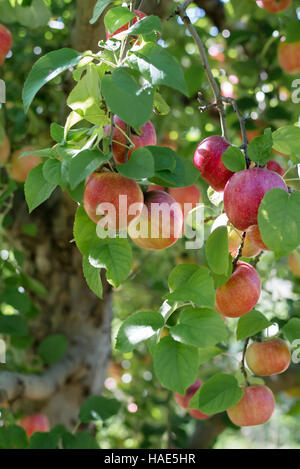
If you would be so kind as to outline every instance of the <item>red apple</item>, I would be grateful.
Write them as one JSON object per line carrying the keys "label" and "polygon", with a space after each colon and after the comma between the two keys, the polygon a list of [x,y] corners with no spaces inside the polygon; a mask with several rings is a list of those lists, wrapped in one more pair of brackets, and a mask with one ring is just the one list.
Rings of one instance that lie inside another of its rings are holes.
{"label": "red apple", "polygon": [[[115,141],[113,144],[113,154],[115,161],[119,164],[123,164],[125,160],[127,149],[124,145],[128,145],[126,137],[116,126],[118,126],[126,135],[126,123],[117,116],[114,116],[114,120],[113,139]],[[140,135],[135,135],[133,131],[129,139],[133,142],[135,147],[129,150],[128,155],[128,159],[129,159],[133,151],[139,148],[143,147],[147,145],[156,145],[157,139],[155,129],[150,120],[140,128]],[[110,125],[107,125],[104,130],[106,135],[110,135]]]}
{"label": "red apple", "polygon": [[251,240],[256,246],[262,250],[269,250],[269,249],[264,243],[262,239],[260,231],[258,226],[256,225],[251,225],[247,230],[247,238]]}
{"label": "red apple", "polygon": [[164,249],[174,244],[182,234],[183,215],[179,204],[168,194],[162,191],[150,191],[145,194],[145,203],[141,215],[138,219],[131,222],[128,227],[128,232],[131,238],[136,244],[145,249],[156,250]]}
{"label": "red apple", "polygon": [[229,419],[237,426],[252,426],[264,424],[271,418],[275,407],[275,400],[272,391],[267,386],[258,385],[254,386],[250,386],[243,389],[243,396],[239,402],[229,409],[227,411]]}
{"label": "red apple", "polygon": [[290,269],[294,276],[299,277],[300,277],[300,250],[299,250],[291,253],[288,257],[288,265]]}
{"label": "red apple", "polygon": [[50,425],[47,417],[43,414],[33,414],[35,415],[26,416],[22,418],[19,422],[19,425],[24,428],[27,434],[28,438],[30,438],[33,433],[38,432],[48,432],[50,429]]}
{"label": "red apple", "polygon": [[267,169],[275,172],[281,176],[283,176],[285,174],[285,170],[284,169],[278,162],[274,160],[269,160],[267,164]]}
{"label": "red apple", "polygon": [[246,355],[246,359],[248,367],[255,375],[262,376],[269,376],[281,373],[285,371],[289,367],[291,359],[291,353],[286,343],[280,339],[273,339],[262,342],[254,342],[247,348]]}
{"label": "red apple", "polygon": [[212,415],[205,414],[200,411],[201,410],[195,409],[188,409],[188,413],[194,418],[200,420],[204,420],[208,419],[212,417]]}
{"label": "red apple", "polygon": [[[130,25],[130,23],[128,23],[123,26],[115,31],[114,33],[110,33],[109,30],[107,30],[106,35],[106,39],[110,39],[109,38],[114,36],[129,29]],[[134,10],[135,16],[132,21],[132,24],[134,24],[141,19],[145,18],[147,15],[143,12],[138,10]]]}
{"label": "red apple", "polygon": [[[108,222],[110,231],[119,230],[127,228],[129,222],[135,218],[141,213],[143,206],[143,194],[138,184],[133,180],[125,177],[118,173],[107,172],[99,173],[95,172],[89,176],[86,183],[83,202],[84,208],[88,216],[96,223],[103,220],[103,227]],[[108,207],[101,210],[100,204],[106,203],[111,204],[112,210]],[[124,195],[124,201],[119,197]],[[129,210],[131,205],[133,210]],[[99,212],[97,214],[97,207]]]}
{"label": "red apple", "polygon": [[42,158],[37,155],[31,155],[20,157],[21,154],[26,152],[35,151],[33,147],[29,146],[25,146],[20,149],[14,152],[13,153],[7,169],[11,177],[15,180],[19,182],[25,182],[29,173],[33,168],[37,166],[42,162]]}
{"label": "red apple", "polygon": [[6,57],[6,56],[10,50],[12,45],[12,37],[10,32],[4,25],[0,24],[0,66],[2,65]]}
{"label": "red apple", "polygon": [[226,168],[222,161],[222,155],[230,145],[222,136],[210,136],[201,142],[198,146],[194,154],[194,165],[201,173],[201,175],[215,191],[222,192],[227,182],[231,177],[234,174]]}
{"label": "red apple", "polygon": [[[229,251],[232,255],[234,258],[237,254],[242,241],[242,232],[235,229],[229,231],[228,239],[229,241]],[[251,238],[250,239],[247,232],[244,242],[244,245],[242,251],[242,256],[250,258],[250,257],[254,257],[261,252],[261,248],[256,245]]]}
{"label": "red apple", "polygon": [[224,208],[230,222],[239,230],[244,231],[252,225],[257,225],[257,217],[260,204],[265,194],[270,190],[274,188],[280,188],[288,192],[288,188],[283,180],[277,173],[259,168],[253,168],[237,172],[230,178],[226,185],[224,193]]}
{"label": "red apple", "polygon": [[8,138],[7,135],[4,135],[4,140],[1,146],[0,147],[0,160],[2,163],[6,163],[9,157],[10,153],[10,143]]}
{"label": "red apple", "polygon": [[202,385],[203,383],[197,379],[194,384],[193,384],[188,388],[186,390],[184,395],[182,395],[176,392],[174,394],[174,398],[178,405],[185,409],[189,407],[191,399],[197,391]]}
{"label": "red apple", "polygon": [[277,13],[285,10],[290,6],[291,2],[291,0],[257,0],[256,2],[258,6],[262,8],[271,13]]}
{"label": "red apple", "polygon": [[286,73],[291,74],[296,74],[300,73],[300,41],[292,43],[288,43],[285,41],[280,42],[278,50],[278,60],[281,67]]}
{"label": "red apple", "polygon": [[247,263],[238,260],[237,266],[228,281],[217,289],[216,294],[216,303],[215,307],[218,312],[224,316],[236,318],[242,316],[252,310],[258,301],[261,290],[261,283],[260,278],[254,267]]}
{"label": "red apple", "polygon": [[199,190],[196,185],[192,185],[187,187],[181,188],[169,188],[168,192],[175,200],[177,202],[181,205],[182,211],[185,216],[190,211],[198,205],[201,197],[201,194]]}
{"label": "red apple", "polygon": [[163,186],[155,185],[150,185],[147,190],[147,192],[154,191],[166,191],[166,190]]}

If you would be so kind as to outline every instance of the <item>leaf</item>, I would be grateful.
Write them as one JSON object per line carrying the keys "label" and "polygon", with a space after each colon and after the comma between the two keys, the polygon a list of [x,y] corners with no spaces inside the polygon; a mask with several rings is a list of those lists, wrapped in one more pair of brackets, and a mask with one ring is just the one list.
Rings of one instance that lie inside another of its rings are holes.
{"label": "leaf", "polygon": [[129,161],[123,164],[117,164],[117,169],[119,173],[128,178],[137,179],[149,178],[153,177],[155,172],[154,161],[151,152],[144,147],[134,150],[131,155]]}
{"label": "leaf", "polygon": [[50,135],[52,139],[58,143],[62,142],[62,141],[64,137],[64,128],[56,123],[55,122],[50,124]]}
{"label": "leaf", "polygon": [[251,160],[258,163],[262,165],[266,164],[272,157],[271,151],[273,143],[271,129],[264,129],[264,135],[256,137],[249,143],[248,148],[248,155]]}
{"label": "leaf", "polygon": [[174,340],[197,347],[207,347],[215,345],[215,344],[224,340],[229,336],[223,320],[220,314],[213,310],[204,308],[191,308],[193,307],[184,309],[180,314],[179,320],[178,324],[170,328],[170,333]]}
{"label": "leaf", "polygon": [[27,325],[23,317],[19,315],[4,315],[0,314],[0,334],[5,334],[15,336],[25,336],[28,334],[28,330]]}
{"label": "leaf", "polygon": [[119,412],[121,405],[116,399],[110,399],[105,397],[99,396],[91,396],[84,402],[80,409],[79,416],[79,420],[83,423],[88,423],[93,421],[102,420],[102,421],[106,420]]}
{"label": "leaf", "polygon": [[190,403],[190,408],[194,408],[198,409],[202,412],[209,415],[225,411],[226,410],[236,404],[241,399],[243,394],[242,389],[238,386],[238,382],[234,377],[227,374],[220,373],[215,375],[203,384],[201,387],[193,397]]}
{"label": "leaf", "polygon": [[134,24],[127,30],[127,34],[134,35],[144,35],[149,34],[154,31],[161,33],[162,27],[161,21],[159,17],[152,15],[146,17],[141,19]]}
{"label": "leaf", "polygon": [[62,173],[61,175],[62,170],[62,166],[61,162],[57,159],[49,159],[44,163],[42,168],[43,170],[43,176],[47,182],[56,186],[57,185],[61,185],[62,183]]}
{"label": "leaf", "polygon": [[133,127],[137,129],[145,124],[151,117],[153,106],[153,90],[149,88],[140,88],[140,87],[132,76],[122,68],[114,70],[112,74],[104,76],[101,83],[103,96],[108,106],[113,113],[118,115],[120,118]]}
{"label": "leaf", "polygon": [[79,183],[83,181],[98,168],[98,167],[109,159],[109,155],[105,155],[99,150],[87,150],[82,151],[78,153],[71,159],[69,167],[69,172],[70,186],[72,190],[77,187]]}
{"label": "leaf", "polygon": [[281,257],[285,256],[294,250],[300,243],[300,192],[294,192],[289,195],[282,189],[275,188],[266,193],[260,205],[258,213],[258,224],[263,241],[270,250],[274,251],[276,257]]}
{"label": "leaf", "polygon": [[65,433],[62,438],[63,445],[63,449],[99,449],[99,446],[97,442],[91,435],[88,430],[81,432],[74,435],[70,433]]}
{"label": "leaf", "polygon": [[42,86],[69,68],[75,66],[80,60],[82,55],[74,50],[68,48],[64,48],[59,50],[53,51],[40,58],[33,66],[25,82],[22,94],[23,104],[24,102],[25,112],[27,112],[33,99]]}
{"label": "leaf", "polygon": [[93,16],[90,20],[90,24],[92,24],[96,23],[96,22],[102,14],[105,9],[109,4],[113,3],[114,0],[97,0],[96,4],[95,4],[93,12]]}
{"label": "leaf", "polygon": [[51,18],[51,12],[49,8],[43,0],[32,0],[31,5],[27,6],[22,6],[16,5],[14,11],[15,9],[15,20],[22,25],[31,29],[38,28],[42,26],[46,26]]}
{"label": "leaf", "polygon": [[97,246],[99,239],[96,232],[97,225],[89,218],[84,209],[83,206],[79,206],[77,210],[75,215],[74,228],[74,237],[78,248],[81,253],[85,256],[89,257],[90,250],[93,246]]}
{"label": "leaf", "polygon": [[300,318],[291,318],[283,328],[282,331],[287,339],[288,339],[290,343],[293,343],[293,341],[298,340],[299,342],[300,336]]}
{"label": "leaf", "polygon": [[237,340],[243,340],[249,337],[253,336],[259,332],[269,327],[271,324],[263,314],[256,310],[252,310],[238,320],[237,331],[236,336],[237,334]]}
{"label": "leaf", "polygon": [[165,337],[154,347],[153,360],[155,374],[164,387],[173,391],[183,394],[188,387],[196,381],[198,369],[198,354],[196,348],[175,341],[170,337]]}
{"label": "leaf", "polygon": [[122,27],[132,20],[136,15],[127,8],[120,6],[116,6],[118,7],[111,8],[106,14],[104,18],[104,23],[107,30],[112,34],[118,29]]}
{"label": "leaf", "polygon": [[168,280],[171,293],[164,296],[164,298],[172,301],[193,302],[198,306],[214,308],[215,300],[215,293],[213,281],[209,271],[206,267],[200,267],[194,264],[183,264],[175,267],[171,273]]}
{"label": "leaf", "polygon": [[129,352],[133,350],[142,342],[154,336],[157,331],[161,329],[164,325],[164,321],[161,315],[156,312],[149,312],[138,312],[132,315],[125,320],[121,326],[118,332],[116,344],[116,348],[122,352],[125,353]]}
{"label": "leaf", "polygon": [[199,355],[199,366],[200,366],[209,360],[213,358],[222,353],[222,351],[220,348],[216,347],[208,347],[204,348],[200,348],[198,351]]}
{"label": "leaf", "polygon": [[26,201],[29,208],[29,213],[30,213],[41,204],[48,199],[56,187],[56,185],[49,182],[44,178],[43,171],[43,164],[40,164],[31,170],[26,179],[24,188]]}
{"label": "leaf", "polygon": [[59,441],[59,435],[53,432],[36,432],[31,436],[30,441],[29,449],[53,449],[51,450],[57,449]]}
{"label": "leaf", "polygon": [[92,291],[101,299],[102,299],[103,294],[102,281],[101,283],[100,271],[101,269],[93,267],[89,262],[88,258],[84,256],[83,257],[83,271],[87,284]]}
{"label": "leaf", "polygon": [[246,168],[246,164],[245,157],[243,153],[238,147],[230,146],[229,146],[226,151],[222,154],[222,160],[227,169],[228,169],[233,172],[236,172],[244,170]]}
{"label": "leaf", "polygon": [[273,138],[273,149],[282,153],[286,155],[300,155],[300,128],[296,126],[291,125],[285,126],[280,128],[273,132],[272,136]]}
{"label": "leaf", "polygon": [[229,260],[228,251],[229,251],[227,226],[220,226],[213,231],[210,235],[206,242],[205,247],[206,256],[210,269],[217,274],[220,275],[224,274],[225,275],[228,270]]}
{"label": "leaf", "polygon": [[129,64],[133,69],[137,70],[154,86],[164,85],[170,87],[179,91],[187,96],[188,92],[183,72],[179,64],[173,56],[164,48],[154,43],[147,43],[143,48],[129,54],[128,60]]}
{"label": "leaf", "polygon": [[12,306],[15,309],[22,313],[26,313],[30,310],[31,304],[31,302],[28,296],[25,292],[19,290],[17,286],[7,286],[4,290],[1,296],[1,301]]}
{"label": "leaf", "polygon": [[299,42],[300,40],[300,27],[299,20],[294,20],[296,21],[291,21],[286,24],[285,27],[286,39],[286,43],[292,43]]}
{"label": "leaf", "polygon": [[0,427],[0,448],[5,450],[10,449],[25,449],[28,445],[28,441],[27,436],[25,431],[22,427],[15,425],[4,426]]}
{"label": "leaf", "polygon": [[64,335],[60,334],[54,334],[47,337],[39,344],[38,351],[39,355],[46,364],[50,365],[58,361],[64,357],[66,353],[68,345],[68,340]]}

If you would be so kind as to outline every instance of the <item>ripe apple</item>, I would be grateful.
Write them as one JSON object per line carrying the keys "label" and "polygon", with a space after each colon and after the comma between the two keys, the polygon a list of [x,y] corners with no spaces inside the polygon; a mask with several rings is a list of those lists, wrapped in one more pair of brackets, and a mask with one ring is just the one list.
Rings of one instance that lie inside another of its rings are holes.
{"label": "ripe apple", "polygon": [[262,239],[260,231],[258,226],[256,225],[251,225],[247,230],[247,238],[249,239],[257,246],[262,250],[269,250],[269,249],[264,243]]}
{"label": "ripe apple", "polygon": [[247,263],[238,260],[236,268],[227,282],[216,290],[216,300],[215,309],[224,316],[236,318],[242,316],[252,310],[258,301],[261,290],[261,283],[260,278],[254,267]]}
{"label": "ripe apple", "polygon": [[291,353],[286,343],[280,339],[273,339],[262,342],[254,342],[247,348],[246,355],[246,359],[248,367],[255,375],[262,376],[269,376],[281,373],[285,371],[289,367],[291,359]]}
{"label": "ripe apple", "polygon": [[290,6],[291,2],[291,0],[257,0],[256,2],[258,6],[262,8],[271,13],[277,13],[285,10]]}
{"label": "ripe apple", "polygon": [[[124,163],[127,150],[128,143],[126,137],[116,126],[117,125],[126,135],[126,123],[117,116],[115,114],[114,118],[113,141],[114,139],[113,148],[113,155],[116,163],[120,164]],[[140,135],[136,135],[132,132],[130,139],[135,146],[133,149],[129,149],[128,154],[128,159],[129,159],[133,151],[139,148],[143,147],[147,145],[156,145],[157,141],[156,132],[154,127],[150,120],[140,128]],[[106,135],[110,135],[110,125],[107,125],[104,130]]]}
{"label": "ripe apple", "polygon": [[198,146],[194,154],[194,166],[201,172],[201,176],[206,180],[215,191],[222,192],[227,182],[231,177],[234,174],[226,168],[222,161],[222,155],[230,145],[222,136],[210,136],[201,142]]}
{"label": "ripe apple", "polygon": [[50,429],[50,425],[47,417],[43,414],[41,414],[37,413],[32,415],[23,417],[19,422],[19,425],[24,428],[27,434],[28,438],[30,438],[33,433],[38,432],[48,432]]}
{"label": "ripe apple", "polygon": [[181,235],[183,223],[183,214],[180,206],[168,193],[161,191],[150,191],[145,194],[145,203],[141,215],[138,219],[131,222],[128,227],[128,233],[131,238],[136,244],[145,249],[154,250],[160,250],[169,247],[175,243]]}
{"label": "ripe apple", "polygon": [[[234,229],[233,229],[229,231],[228,239],[229,241],[229,252],[231,252],[233,258],[237,255],[239,247],[242,241],[242,232],[238,230]],[[242,251],[242,256],[245,257],[254,257],[260,253],[262,249],[258,247],[248,235],[248,233],[247,233],[244,241],[244,245]]]}
{"label": "ripe apple", "polygon": [[0,24],[0,66],[2,65],[6,57],[6,56],[10,50],[12,45],[12,37],[10,32],[4,25]]}
{"label": "ripe apple", "polygon": [[[95,172],[89,176],[86,182],[83,201],[84,209],[91,220],[97,223],[103,219],[103,226],[108,222],[108,228],[113,231],[127,228],[129,222],[141,214],[143,206],[143,194],[138,184],[133,179],[129,179],[118,173],[106,172],[99,173]],[[112,210],[108,207],[104,207],[102,211],[98,204],[107,204],[112,205]],[[124,201],[120,200],[120,196],[124,196]],[[132,211],[129,209],[132,204]],[[99,212],[97,214],[97,207]]]}
{"label": "ripe apple", "polygon": [[259,168],[253,168],[236,172],[227,183],[224,192],[224,207],[228,218],[235,228],[239,230],[244,231],[252,225],[257,225],[257,217],[260,204],[265,194],[270,190],[274,188],[280,188],[288,192],[288,188],[283,180],[277,173]]}
{"label": "ripe apple", "polygon": [[7,135],[4,135],[4,139],[3,143],[0,147],[0,160],[2,163],[6,163],[9,157],[10,153],[10,143],[8,138]]}
{"label": "ripe apple", "polygon": [[280,42],[278,50],[278,60],[281,67],[286,73],[291,74],[298,74],[300,71],[300,41],[292,43],[288,43],[285,41]]}
{"label": "ripe apple", "polygon": [[267,169],[275,172],[281,176],[283,176],[285,174],[285,170],[284,169],[278,162],[274,160],[269,160],[267,164]]}
{"label": "ripe apple", "polygon": [[29,146],[25,146],[20,149],[14,152],[13,153],[7,169],[11,177],[15,180],[19,182],[25,182],[29,173],[33,168],[37,166],[42,162],[42,158],[37,155],[29,155],[24,157],[20,157],[21,154],[26,152],[35,151],[33,147]]}
{"label": "ripe apple", "polygon": [[271,418],[275,407],[275,400],[272,391],[267,386],[259,385],[256,385],[243,388],[243,395],[240,401],[231,408],[227,410],[228,417],[236,426],[252,426],[264,424]]}
{"label": "ripe apple", "polygon": [[155,185],[150,185],[147,190],[147,192],[154,191],[166,191],[166,190],[163,186]]}
{"label": "ripe apple", "polygon": [[294,276],[299,277],[300,277],[300,250],[299,250],[292,252],[288,257],[288,265],[290,269]]}
{"label": "ripe apple", "polygon": [[188,204],[188,210],[186,210],[186,214],[191,210],[197,206],[200,200],[201,196],[201,194],[199,190],[196,185],[191,185],[191,186],[180,188],[169,188],[168,192],[175,200],[177,202],[181,205],[182,211],[184,215],[185,213],[185,204]]}
{"label": "ripe apple", "polygon": [[[189,407],[191,399],[197,391],[202,385],[203,383],[198,380],[197,379],[193,385],[192,385],[186,390],[184,395],[182,395],[178,393],[174,393],[174,398],[178,405],[185,409]],[[208,415],[201,412],[200,410],[196,409],[188,409],[188,412],[192,417],[200,420],[204,420],[209,418],[213,415]]]}
{"label": "ripe apple", "polygon": [[[114,36],[129,29],[130,25],[129,23],[128,23],[123,26],[115,31],[114,33],[110,33],[109,30],[107,30],[106,35],[106,39],[110,39],[109,38]],[[141,19],[145,18],[147,15],[143,12],[138,10],[134,10],[135,16],[132,21],[132,24],[134,24]]]}
{"label": "ripe apple", "polygon": [[201,410],[195,409],[188,409],[188,413],[194,418],[200,420],[204,420],[208,419],[212,417],[212,415],[205,414],[200,411]]}

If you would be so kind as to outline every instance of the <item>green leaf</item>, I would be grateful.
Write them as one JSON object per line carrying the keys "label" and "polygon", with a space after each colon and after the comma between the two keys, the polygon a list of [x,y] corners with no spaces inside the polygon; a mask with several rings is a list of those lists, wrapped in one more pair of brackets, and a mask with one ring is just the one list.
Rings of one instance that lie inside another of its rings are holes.
{"label": "green leaf", "polygon": [[248,148],[248,156],[252,161],[257,162],[261,165],[266,164],[272,157],[271,151],[273,144],[272,133],[270,129],[264,129],[264,135],[256,137],[249,143]]}
{"label": "green leaf", "polygon": [[283,257],[290,253],[300,245],[300,192],[294,192],[289,195],[282,189],[275,188],[266,193],[260,205],[258,213],[258,224],[263,241],[270,250],[274,251],[276,257]]}
{"label": "green leaf", "polygon": [[96,268],[91,265],[87,257],[83,256],[83,271],[87,284],[92,291],[101,299],[102,299],[103,293],[102,283],[100,273],[101,268]]}
{"label": "green leaf", "polygon": [[114,0],[97,0],[96,4],[95,4],[93,12],[93,16],[91,20],[90,19],[90,24],[92,24],[96,23],[99,18],[102,14],[105,9],[109,4],[113,3]]}
{"label": "green leaf", "polygon": [[241,399],[243,394],[242,390],[238,385],[237,380],[233,376],[226,374],[220,373],[215,375],[203,384],[201,387],[193,397],[190,404],[190,408],[194,408],[198,409],[202,412],[209,415],[225,411],[226,410],[236,404]]}
{"label": "green leaf", "polygon": [[288,339],[291,344],[295,340],[299,340],[300,338],[300,318],[291,318],[283,328],[282,331],[287,339]]}
{"label": "green leaf", "polygon": [[79,420],[83,423],[88,423],[94,421],[101,420],[103,421],[115,415],[119,412],[121,405],[116,399],[111,399],[100,396],[91,396],[84,402],[80,409],[79,416]]}
{"label": "green leaf", "polygon": [[104,23],[106,28],[110,33],[111,34],[115,32],[115,31],[125,25],[135,17],[136,15],[127,8],[125,7],[118,6],[118,7],[111,8],[106,14],[104,18]]}
{"label": "green leaf", "polygon": [[213,231],[210,235],[206,242],[205,247],[206,256],[208,264],[211,270],[217,274],[220,275],[224,274],[225,275],[228,270],[229,259],[228,254],[229,249],[228,240],[228,234],[226,226],[220,226]]}
{"label": "green leaf", "polygon": [[169,106],[163,98],[160,93],[156,92],[154,94],[154,107],[157,112],[161,115],[166,115],[170,112],[170,108]]}
{"label": "green leaf", "polygon": [[188,92],[183,72],[177,60],[164,48],[154,43],[148,43],[142,48],[137,51],[130,53],[128,60],[129,64],[133,69],[137,70],[154,86],[164,85],[170,87],[179,91],[187,96]]}
{"label": "green leaf", "polygon": [[58,361],[64,357],[66,353],[68,345],[68,340],[64,335],[60,334],[54,334],[47,337],[39,344],[38,351],[39,355],[45,363],[49,365],[54,363]]}
{"label": "green leaf", "polygon": [[238,320],[237,331],[236,336],[237,334],[237,340],[243,340],[254,335],[263,330],[269,327],[271,324],[263,314],[255,310],[250,311],[250,312],[243,316]]}
{"label": "green leaf", "polygon": [[141,19],[134,24],[127,30],[127,34],[134,35],[144,35],[149,34],[154,31],[161,33],[162,27],[160,18],[156,16],[152,15],[146,17]]}
{"label": "green leaf", "polygon": [[63,141],[64,137],[64,128],[56,123],[55,122],[50,124],[50,135],[52,139],[58,143],[60,143]]}
{"label": "green leaf", "polygon": [[16,336],[25,336],[28,334],[28,330],[27,325],[23,317],[19,315],[4,315],[0,314],[0,334],[6,334]]}
{"label": "green leaf", "polygon": [[57,449],[58,447],[59,439],[59,435],[55,433],[51,432],[36,432],[31,436],[30,441],[29,449]]}
{"label": "green leaf", "polygon": [[31,29],[46,26],[51,18],[51,12],[49,8],[43,0],[32,0],[31,5],[27,6],[22,6],[16,5],[14,9],[15,11],[15,20],[22,25]]}
{"label": "green leaf", "polygon": [[69,167],[69,173],[70,185],[72,190],[77,187],[79,183],[83,181],[98,168],[98,167],[109,159],[109,155],[105,155],[99,150],[83,150],[77,154],[71,159]]}
{"label": "green leaf", "polygon": [[199,366],[200,366],[209,360],[210,360],[218,355],[222,353],[222,351],[220,348],[216,347],[207,347],[205,348],[201,348],[198,350],[199,356]]}
{"label": "green leaf", "polygon": [[7,286],[3,292],[1,296],[1,301],[12,306],[15,309],[22,313],[26,313],[30,310],[31,304],[31,302],[28,296],[25,292],[19,291],[17,286]]}
{"label": "green leaf", "polygon": [[88,257],[90,252],[90,250],[93,246],[97,246],[100,240],[99,239],[96,232],[97,225],[89,218],[84,209],[83,206],[79,206],[77,210],[75,215],[74,228],[74,237],[78,248],[82,254]]}
{"label": "green leaf", "polygon": [[143,147],[134,151],[131,155],[129,161],[123,164],[117,164],[117,169],[119,173],[128,178],[137,179],[150,178],[154,176],[155,171],[154,160],[150,151],[147,148]]}
{"label": "green leaf", "polygon": [[62,166],[61,162],[57,159],[49,159],[44,163],[42,168],[43,170],[43,176],[47,182],[56,186],[57,185],[61,185],[62,183]]}
{"label": "green leaf", "polygon": [[215,293],[213,281],[209,270],[205,267],[200,267],[194,264],[183,264],[175,267],[171,273],[168,280],[171,293],[164,296],[164,299],[175,301],[192,302],[199,306],[211,308],[214,308],[215,300]]}
{"label": "green leaf", "polygon": [[289,43],[294,43],[300,41],[300,27],[299,20],[294,20],[296,21],[291,21],[286,24],[285,26],[286,42]]}
{"label": "green leaf", "polygon": [[161,329],[164,325],[164,321],[161,315],[156,312],[149,312],[138,312],[132,315],[125,320],[121,326],[117,335],[116,348],[124,353],[129,352],[136,348],[140,343],[154,336],[157,331]]}
{"label": "green leaf", "polygon": [[25,449],[28,445],[28,441],[25,430],[21,427],[16,425],[9,425],[0,427],[0,448],[5,450],[10,449]]}
{"label": "green leaf", "polygon": [[180,314],[179,320],[178,324],[170,328],[170,333],[174,340],[197,347],[207,347],[215,345],[215,344],[224,340],[228,337],[228,333],[224,321],[219,313],[213,310],[204,308],[191,308],[193,307],[184,309]]}
{"label": "green leaf", "polygon": [[222,160],[227,169],[228,169],[233,172],[236,172],[244,170],[246,168],[246,164],[245,157],[243,153],[238,147],[230,146],[229,146],[226,151],[222,154]]}
{"label": "green leaf", "polygon": [[198,367],[198,353],[196,348],[175,341],[170,337],[164,337],[154,348],[153,361],[155,374],[159,380],[166,388],[178,393],[183,394],[188,387],[193,384],[197,377]]}
{"label": "green leaf", "polygon": [[33,99],[42,86],[69,68],[75,66],[79,61],[82,55],[72,49],[64,48],[59,50],[53,51],[40,58],[33,66],[25,82],[22,94],[23,104],[24,102],[25,112],[27,112]]}
{"label": "green leaf", "polygon": [[91,435],[88,430],[81,432],[74,435],[70,433],[65,433],[62,438],[63,445],[63,449],[99,449],[99,446],[97,442]]}
{"label": "green leaf", "polygon": [[30,213],[41,204],[48,199],[56,187],[56,184],[51,183],[46,180],[43,174],[43,164],[40,164],[31,170],[26,179],[24,188],[26,201],[29,208]]}
{"label": "green leaf", "polygon": [[214,282],[215,289],[216,288],[218,288],[226,283],[229,279],[232,273],[233,267],[231,254],[228,253],[228,268],[225,274],[223,274],[219,275],[213,272],[212,271],[212,275]]}
{"label": "green leaf", "polygon": [[300,155],[300,128],[296,126],[291,125],[285,126],[280,128],[273,132],[272,136],[273,138],[273,149],[282,153],[286,155]]}
{"label": "green leaf", "polygon": [[103,96],[108,106],[113,113],[118,115],[120,118],[133,127],[137,129],[145,124],[151,117],[153,106],[153,90],[148,87],[141,88],[132,76],[122,68],[114,70],[112,74],[104,76],[101,83]]}

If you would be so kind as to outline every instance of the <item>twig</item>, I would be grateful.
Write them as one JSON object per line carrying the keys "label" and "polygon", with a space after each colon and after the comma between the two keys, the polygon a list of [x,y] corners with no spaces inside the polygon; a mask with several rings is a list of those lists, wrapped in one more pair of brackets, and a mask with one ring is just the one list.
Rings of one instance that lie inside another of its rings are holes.
{"label": "twig", "polygon": [[241,243],[238,250],[236,257],[234,258],[232,262],[233,266],[233,270],[235,270],[236,266],[238,261],[242,255],[242,251],[244,246],[246,236],[246,232],[243,232],[242,237]]}
{"label": "twig", "polygon": [[263,253],[263,251],[261,251],[254,259],[252,263],[252,266],[255,268],[260,260],[261,257]]}
{"label": "twig", "polygon": [[250,384],[248,378],[247,372],[245,368],[245,356],[248,345],[250,338],[248,337],[245,341],[244,347],[243,350],[243,354],[241,363],[241,367],[240,368],[243,375],[245,379],[246,385],[246,386],[250,386]]}

